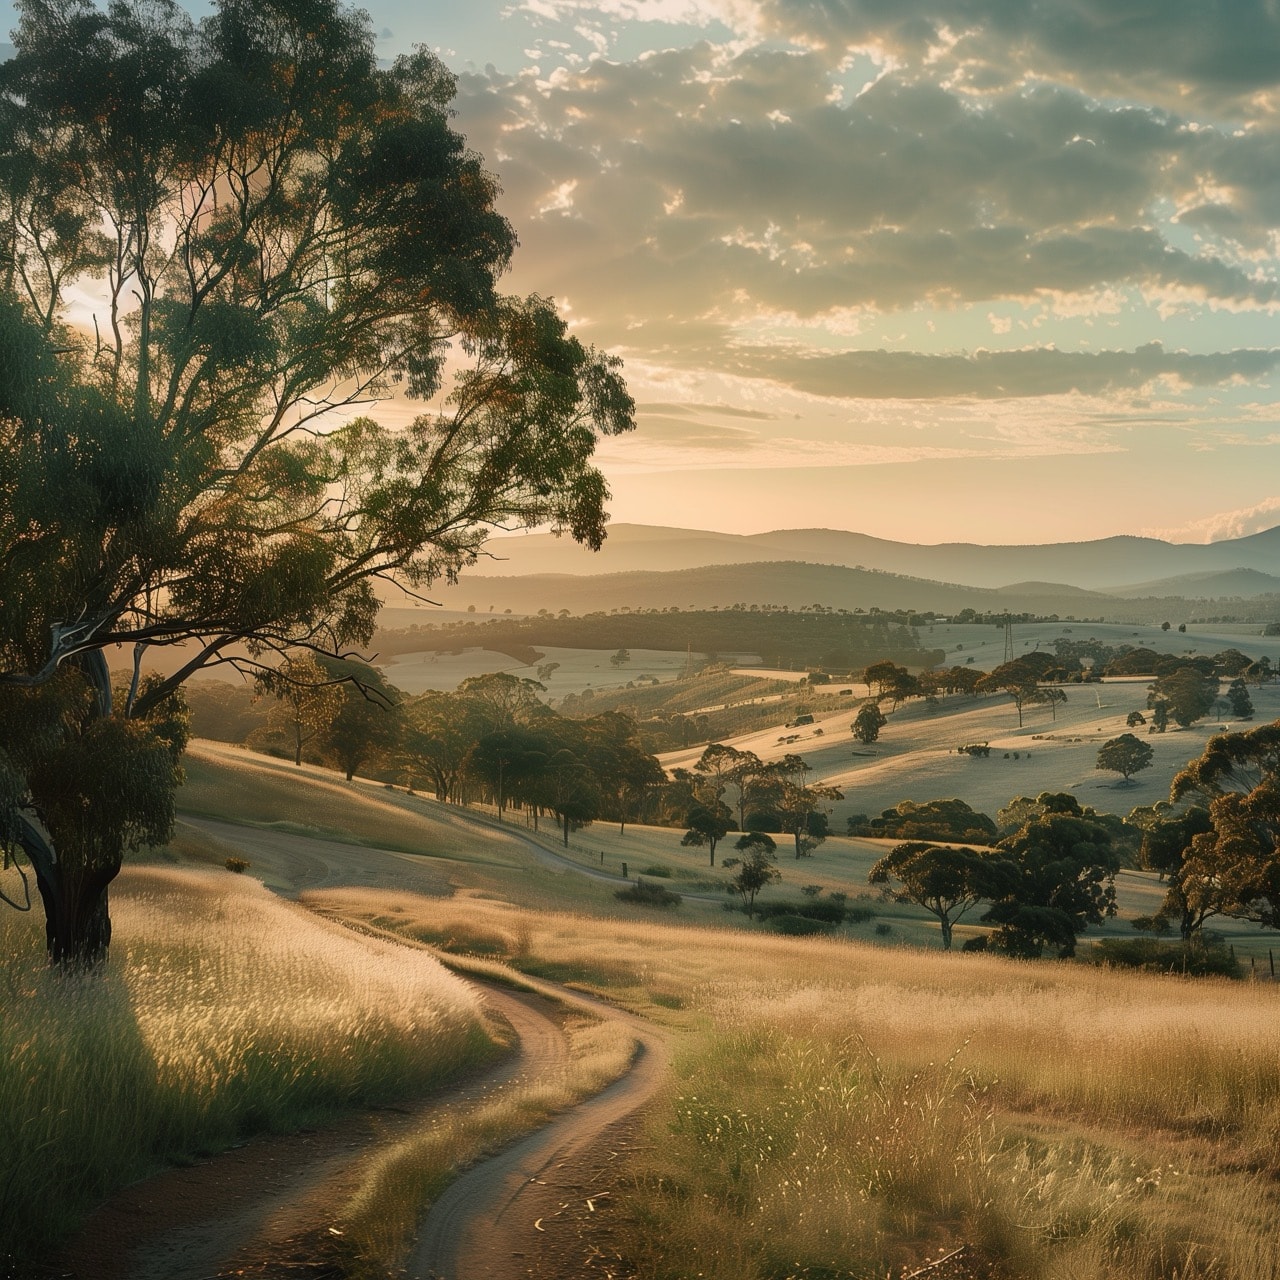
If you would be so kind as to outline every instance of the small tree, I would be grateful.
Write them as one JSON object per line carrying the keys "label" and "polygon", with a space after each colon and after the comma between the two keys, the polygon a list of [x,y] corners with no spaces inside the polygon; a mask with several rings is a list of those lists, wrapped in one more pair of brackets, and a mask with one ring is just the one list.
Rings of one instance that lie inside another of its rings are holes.
{"label": "small tree", "polygon": [[732,813],[723,802],[716,800],[709,805],[699,804],[690,809],[686,818],[687,831],[681,841],[682,846],[689,847],[709,846],[710,866],[715,867],[715,851],[718,843],[732,828]]}
{"label": "small tree", "polygon": [[1124,782],[1129,782],[1133,774],[1150,767],[1154,756],[1154,748],[1131,733],[1126,733],[1105,743],[1097,752],[1096,769],[1121,773]]}
{"label": "small tree", "polygon": [[894,901],[917,904],[937,918],[941,928],[943,949],[951,950],[953,925],[981,900],[997,896],[1012,883],[1008,864],[993,856],[979,854],[972,849],[933,845],[922,842],[908,842],[899,845],[874,864],[869,874],[869,883],[884,885],[895,879],[900,887],[889,891]]}
{"label": "small tree", "polygon": [[877,701],[868,698],[862,705],[852,726],[853,737],[868,746],[878,740],[881,729],[887,724],[887,719],[881,711]]}
{"label": "small tree", "polygon": [[1229,685],[1228,696],[1233,717],[1243,720],[1253,719],[1254,707],[1243,678],[1237,678]]}
{"label": "small tree", "polygon": [[731,889],[740,895],[749,918],[754,917],[754,902],[759,892],[770,884],[781,880],[781,873],[775,865],[776,844],[766,833],[752,832],[741,837],[734,845],[742,854],[742,858],[725,859],[723,866],[727,869],[737,869],[730,882]]}
{"label": "small tree", "polygon": [[610,656],[610,665],[617,669],[631,661],[630,651],[625,648],[620,648]]}
{"label": "small tree", "polygon": [[344,701],[343,691],[311,654],[290,655],[275,671],[264,671],[256,680],[258,692],[274,694],[276,701],[268,718],[268,726],[285,734],[293,745],[295,765],[301,766],[304,747],[327,734]]}

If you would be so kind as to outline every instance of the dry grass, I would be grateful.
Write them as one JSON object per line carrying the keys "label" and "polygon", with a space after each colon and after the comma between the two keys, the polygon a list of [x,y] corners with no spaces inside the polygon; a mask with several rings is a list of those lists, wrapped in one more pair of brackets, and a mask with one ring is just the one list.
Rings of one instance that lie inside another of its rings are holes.
{"label": "dry grass", "polygon": [[276,899],[251,880],[222,873],[150,869],[125,872],[113,897],[115,932],[112,960],[103,973],[76,977],[48,971],[35,919],[0,914],[0,992],[6,1013],[0,1025],[0,1242],[19,1256],[63,1234],[94,1198],[164,1162],[218,1147],[254,1130],[292,1127],[339,1108],[420,1091],[483,1059],[491,1050],[470,991],[429,956],[358,936]]}
{"label": "dry grass", "polygon": [[1280,1270],[1274,1223],[1280,1128],[1280,992],[1268,986],[1113,973],[1080,966],[931,953],[530,912],[477,899],[447,901],[383,897],[380,908],[405,929],[511,959],[520,968],[571,975],[622,1003],[674,1020],[688,1031],[671,1091],[654,1117],[652,1153],[631,1169],[632,1257],[644,1278],[887,1277],[964,1241],[991,1275],[1049,1280],[1274,1280]]}

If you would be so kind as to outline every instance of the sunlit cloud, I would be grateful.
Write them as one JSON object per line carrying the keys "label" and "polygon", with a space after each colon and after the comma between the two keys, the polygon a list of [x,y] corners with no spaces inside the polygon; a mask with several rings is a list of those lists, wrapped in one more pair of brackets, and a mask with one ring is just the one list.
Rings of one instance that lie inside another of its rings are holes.
{"label": "sunlit cloud", "polygon": [[1179,542],[1204,543],[1238,538],[1265,531],[1280,524],[1280,495],[1245,508],[1221,512],[1177,526],[1147,529],[1142,531],[1148,536]]}

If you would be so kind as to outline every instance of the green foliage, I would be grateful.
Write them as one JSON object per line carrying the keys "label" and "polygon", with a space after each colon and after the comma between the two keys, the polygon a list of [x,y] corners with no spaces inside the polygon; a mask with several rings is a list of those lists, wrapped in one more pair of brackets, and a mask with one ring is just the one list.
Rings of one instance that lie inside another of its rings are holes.
{"label": "green foliage", "polygon": [[[1188,727],[1212,711],[1218,692],[1218,680],[1215,674],[1199,671],[1195,666],[1186,665],[1160,677],[1149,687],[1148,706],[1159,711],[1163,703],[1164,713],[1182,727]],[[1156,724],[1160,727],[1161,717],[1157,715]]]}
{"label": "green foliage", "polygon": [[615,899],[635,905],[665,909],[673,909],[679,906],[682,901],[681,895],[665,887],[638,879],[636,884],[615,892]]}
{"label": "green foliage", "polygon": [[1196,795],[1208,801],[1209,829],[1193,835],[1179,865],[1174,885],[1200,919],[1215,912],[1251,920],[1270,928],[1280,927],[1280,721],[1251,730],[1211,736],[1201,756],[1176,775],[1170,791],[1174,803]]}
{"label": "green foliage", "polygon": [[1090,811],[1081,809],[1073,795],[1044,793],[1035,802],[1040,812],[1029,814],[1023,823],[997,846],[1002,860],[1011,869],[1011,876],[982,919],[997,926],[989,945],[1010,955],[1029,958],[1041,955],[1047,946],[1060,956],[1073,954],[1079,933],[1115,913],[1114,877],[1119,868],[1109,827]]}
{"label": "green foliage", "polygon": [[1231,707],[1231,713],[1233,717],[1245,720],[1252,719],[1254,712],[1254,705],[1246,687],[1244,679],[1237,677],[1230,685],[1228,691],[1228,697]]}
{"label": "green foliage", "polygon": [[[496,208],[497,184],[449,123],[453,76],[425,50],[380,69],[367,15],[331,0],[284,7],[265,0],[225,0],[197,25],[169,0],[121,0],[102,11],[80,0],[24,0],[11,58],[0,66],[0,213],[6,261],[0,293],[0,686],[36,689],[77,668],[101,688],[95,668],[108,645],[186,644],[182,668],[126,698],[116,719],[143,721],[198,668],[225,662],[272,681],[273,656],[300,645],[337,659],[372,636],[380,578],[423,586],[471,565],[493,525],[548,524],[597,549],[603,539],[605,483],[590,461],[597,436],[630,429],[634,412],[615,358],[582,347],[547,300],[497,294],[516,237]],[[90,756],[105,764],[92,804],[103,836],[54,836],[111,846],[163,825],[159,762],[133,730],[60,722],[59,693],[50,691],[46,724],[60,724],[66,774],[87,779]],[[378,736],[368,709],[346,699],[326,740],[349,774],[361,759],[353,744]],[[41,786],[58,808],[57,787],[17,768],[15,739],[1,734],[7,829]],[[396,393],[435,404],[402,429],[349,413]],[[128,758],[130,818],[113,812],[111,763]],[[52,868],[61,857],[28,832],[29,853]],[[67,902],[54,931],[79,929],[82,909]],[[87,297],[94,311],[91,343],[79,314]],[[101,897],[106,885],[89,883],[72,893]]]}
{"label": "green foliage", "polygon": [[716,800],[709,804],[699,804],[690,809],[685,819],[686,831],[680,843],[685,847],[709,847],[710,866],[715,866],[715,852],[717,844],[732,829],[733,815],[724,803]]}
{"label": "green foliage", "polygon": [[877,701],[867,700],[860,709],[852,725],[853,736],[860,742],[869,745],[877,740],[881,730],[887,723],[887,719],[881,711]]}
{"label": "green foliage", "polygon": [[885,885],[895,881],[898,887],[889,891],[894,901],[918,904],[938,919],[941,929],[943,949],[951,950],[953,925],[980,901],[1009,895],[1018,891],[1015,869],[1004,857],[979,853],[971,849],[929,844],[916,841],[900,844],[874,864],[869,874],[869,883]]}
{"label": "green foliage", "polygon": [[1202,942],[1166,943],[1150,937],[1104,938],[1094,943],[1087,953],[1087,959],[1096,964],[1197,977],[1218,976],[1237,978],[1241,976],[1239,963],[1226,946]]}
{"label": "green foliage", "polygon": [[892,808],[884,810],[879,818],[871,819],[851,817],[848,823],[848,835],[910,840],[955,841],[993,843],[1000,834],[995,822],[987,815],[975,811],[964,801],[952,798],[920,802],[902,801]]}
{"label": "green foliage", "polygon": [[1097,753],[1096,768],[1120,773],[1126,782],[1133,774],[1149,767],[1154,757],[1154,748],[1131,733],[1126,733],[1103,744]]}
{"label": "green foliage", "polygon": [[760,832],[750,832],[740,837],[734,846],[743,856],[724,860],[724,868],[736,870],[730,882],[730,890],[739,893],[749,918],[754,916],[756,897],[762,889],[781,879],[781,872],[777,869],[775,856],[776,846],[770,836]]}

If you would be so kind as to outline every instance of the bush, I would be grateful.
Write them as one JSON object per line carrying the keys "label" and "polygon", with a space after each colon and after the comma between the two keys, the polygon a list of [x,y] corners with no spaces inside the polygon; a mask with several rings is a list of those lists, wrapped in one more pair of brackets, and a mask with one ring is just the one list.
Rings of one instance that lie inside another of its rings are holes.
{"label": "bush", "polygon": [[1139,969],[1144,971],[1200,977],[1213,976],[1240,977],[1240,966],[1231,951],[1221,944],[1195,940],[1190,943],[1164,942],[1155,937],[1145,936],[1130,938],[1102,938],[1095,943],[1086,957],[1093,964]]}
{"label": "bush", "polygon": [[656,884],[649,883],[640,878],[635,885],[616,891],[615,898],[621,901],[642,906],[663,909],[673,909],[682,903],[681,895]]}
{"label": "bush", "polygon": [[833,927],[843,922],[849,914],[843,904],[829,901],[820,901],[757,903],[756,914],[764,920],[790,915],[817,922],[824,927]]}
{"label": "bush", "polygon": [[241,874],[249,868],[251,864],[246,860],[235,856],[226,858],[224,865],[227,870],[237,874]]}
{"label": "bush", "polygon": [[663,865],[652,865],[644,869],[642,874],[657,878],[669,879],[673,877],[673,872],[671,868]]}
{"label": "bush", "polygon": [[829,931],[831,926],[822,921],[790,913],[771,916],[765,923],[771,931],[788,936],[811,936]]}

